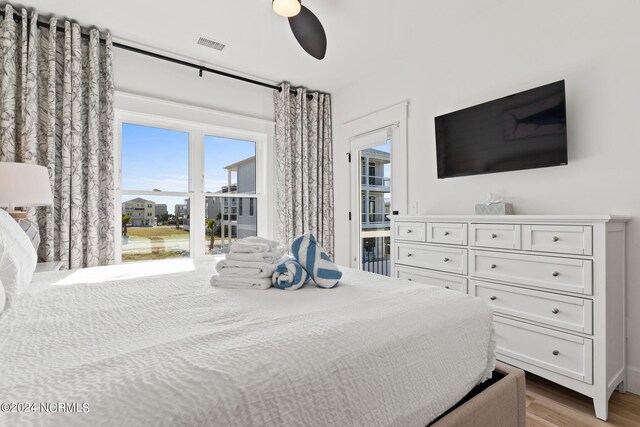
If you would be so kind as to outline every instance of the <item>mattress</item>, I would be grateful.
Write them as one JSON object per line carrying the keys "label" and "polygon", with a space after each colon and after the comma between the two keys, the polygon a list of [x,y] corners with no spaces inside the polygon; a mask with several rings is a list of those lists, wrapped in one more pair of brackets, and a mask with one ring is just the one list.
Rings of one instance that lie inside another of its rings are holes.
{"label": "mattress", "polygon": [[337,289],[322,289],[308,285],[296,292],[218,289],[208,285],[214,263],[177,260],[151,264],[146,263],[37,274],[28,292],[22,295],[13,308],[0,315],[0,398],[3,402],[0,425],[126,425],[299,426],[424,426],[451,407],[478,383],[489,377],[495,363],[492,312],[482,300],[452,291],[347,269]]}

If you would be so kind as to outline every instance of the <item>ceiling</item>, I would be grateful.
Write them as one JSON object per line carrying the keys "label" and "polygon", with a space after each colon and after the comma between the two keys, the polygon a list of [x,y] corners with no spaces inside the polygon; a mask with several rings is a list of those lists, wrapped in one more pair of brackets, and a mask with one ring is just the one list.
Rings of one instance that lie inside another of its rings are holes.
{"label": "ceiling", "polygon": [[[464,55],[466,50],[470,53],[486,40],[498,45],[510,42],[516,49],[526,49],[525,43],[536,44],[536,30],[557,31],[562,36],[562,21],[573,18],[581,0],[563,1],[551,0],[532,2],[521,0],[395,0],[304,0],[303,4],[313,11],[323,23],[328,37],[328,50],[325,60],[319,61],[306,54],[293,37],[286,20],[272,12],[270,0],[186,0],[171,2],[152,0],[27,0],[23,5],[36,8],[42,17],[54,12],[58,17],[72,18],[82,25],[110,30],[116,40],[182,56],[204,64],[228,69],[277,83],[285,80],[314,89],[334,92],[352,83],[395,66],[401,60],[411,60],[412,55],[432,55],[434,63],[453,54]],[[196,44],[199,34],[229,44],[222,53]],[[603,31],[602,13],[590,13],[584,24],[585,29],[598,28],[594,36]],[[530,31],[517,34],[504,34],[501,41],[495,42],[501,30],[512,31],[523,25],[530,25]],[[510,14],[510,25],[501,29],[494,24],[504,21],[505,14]],[[615,27],[616,23],[604,21],[604,30]],[[535,16],[517,16],[520,10]],[[602,7],[610,7],[611,3],[601,0]],[[533,7],[543,3],[544,7]]]}
{"label": "ceiling", "polygon": [[[322,90],[334,91],[371,73],[378,72],[392,59],[402,54],[403,40],[422,28],[430,28],[434,34],[452,23],[465,20],[506,0],[405,1],[402,8],[388,7],[395,2],[366,0],[304,0],[304,4],[318,16],[326,30],[329,44],[326,58],[321,62],[307,55],[294,39],[286,19],[275,14],[271,8],[271,0],[185,0],[174,2],[160,2],[156,0],[118,0],[100,1],[78,0],[28,0],[19,4],[35,8],[43,17],[51,14],[76,20],[82,25],[110,30],[116,40],[138,44],[191,58],[196,61],[215,65],[276,82],[284,80]],[[200,34],[229,44],[222,53],[195,44]],[[404,23],[407,16],[419,18],[415,28]]]}

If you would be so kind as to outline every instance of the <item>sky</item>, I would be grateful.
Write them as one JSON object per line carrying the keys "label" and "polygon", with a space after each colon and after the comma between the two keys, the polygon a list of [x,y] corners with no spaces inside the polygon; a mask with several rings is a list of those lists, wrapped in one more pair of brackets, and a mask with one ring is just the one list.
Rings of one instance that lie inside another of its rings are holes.
{"label": "sky", "polygon": [[[187,132],[123,123],[122,128],[122,190],[151,191],[158,189],[163,191],[188,192],[189,158],[189,136]],[[223,167],[255,155],[255,142],[206,135],[204,152],[205,176],[205,191],[217,192],[227,183],[227,172]],[[167,204],[168,212],[173,214],[175,204],[184,203],[184,197],[162,196],[160,191],[157,196],[138,196],[159,203]],[[123,195],[123,201],[138,197],[134,195]]]}
{"label": "sky", "polygon": [[[174,192],[188,192],[189,133],[185,132],[133,124],[123,123],[122,128],[122,190],[151,191],[155,189]],[[227,184],[227,172],[223,167],[255,155],[255,142],[214,136],[205,136],[205,145],[204,152],[205,191],[215,192],[220,190],[222,186]],[[123,201],[139,197],[159,203],[166,204],[169,213],[174,213],[175,204],[185,203],[183,197],[163,196],[159,191],[157,196],[141,195],[123,195]],[[390,153],[391,145],[388,140],[384,145],[372,148]],[[390,176],[390,163],[385,168],[385,176]],[[390,195],[386,194],[385,199],[389,199]]]}

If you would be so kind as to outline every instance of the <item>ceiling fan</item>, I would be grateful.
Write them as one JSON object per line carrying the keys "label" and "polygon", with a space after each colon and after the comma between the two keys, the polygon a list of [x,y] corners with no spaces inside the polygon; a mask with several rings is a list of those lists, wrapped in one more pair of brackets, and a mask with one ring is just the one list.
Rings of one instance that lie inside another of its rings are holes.
{"label": "ceiling fan", "polygon": [[307,8],[301,4],[301,0],[272,0],[272,5],[275,12],[280,16],[287,17],[292,31],[295,37],[298,42],[306,52],[317,59],[322,60],[325,56],[327,48],[327,40],[325,31],[319,19]]}

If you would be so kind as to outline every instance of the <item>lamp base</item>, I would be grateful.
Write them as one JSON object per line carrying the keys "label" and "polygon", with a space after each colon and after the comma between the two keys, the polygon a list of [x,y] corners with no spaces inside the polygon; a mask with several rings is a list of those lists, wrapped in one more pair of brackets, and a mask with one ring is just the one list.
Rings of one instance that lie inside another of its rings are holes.
{"label": "lamp base", "polygon": [[36,251],[37,252],[41,241],[39,232],[39,228],[37,223],[29,220],[20,218],[21,219],[15,218],[18,224],[24,231],[28,236]]}
{"label": "lamp base", "polygon": [[9,215],[17,221],[17,220],[21,219],[25,219],[27,216],[27,212],[23,211],[8,210]]}

